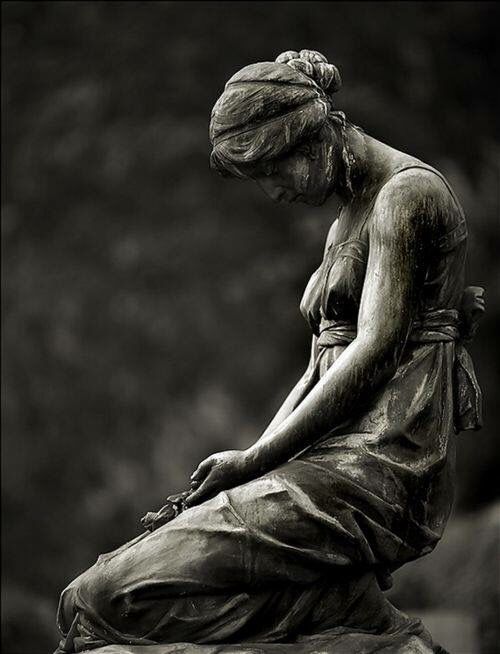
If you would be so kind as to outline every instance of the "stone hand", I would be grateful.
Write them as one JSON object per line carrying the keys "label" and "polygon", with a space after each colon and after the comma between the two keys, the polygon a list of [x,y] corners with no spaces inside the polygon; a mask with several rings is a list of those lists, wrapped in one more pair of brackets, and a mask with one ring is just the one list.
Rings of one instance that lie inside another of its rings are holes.
{"label": "stone hand", "polygon": [[249,457],[245,451],[237,450],[231,450],[212,455],[200,463],[196,470],[191,477],[191,491],[185,500],[186,506],[193,506],[223,490],[231,488],[251,479],[254,471]]}

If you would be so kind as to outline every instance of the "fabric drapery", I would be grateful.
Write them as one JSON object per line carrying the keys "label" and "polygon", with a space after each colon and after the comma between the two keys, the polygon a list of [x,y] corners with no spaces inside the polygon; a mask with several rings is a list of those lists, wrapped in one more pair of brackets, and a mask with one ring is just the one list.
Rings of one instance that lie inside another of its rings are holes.
{"label": "fabric drapery", "polygon": [[[482,427],[482,393],[476,376],[472,359],[461,339],[460,326],[461,322],[459,311],[454,309],[440,309],[427,312],[413,321],[408,338],[408,342],[418,344],[426,343],[455,342],[454,380],[455,402],[454,410],[456,431],[477,430]],[[332,320],[323,320],[319,329],[318,346],[323,347],[345,346],[354,341],[357,335],[357,325],[348,322]]]}
{"label": "fabric drapery", "polygon": [[[421,310],[414,321],[394,376],[361,405],[352,407],[349,418],[320,437],[316,443],[272,471],[187,510],[168,523],[103,556],[62,592],[57,621],[63,638],[58,653],[83,651],[109,643],[125,644],[133,654],[140,654],[134,647],[150,646],[152,654],[169,654],[183,649],[155,649],[161,644],[188,642],[219,647],[257,643],[263,652],[272,652],[279,642],[300,643],[307,634],[330,633],[333,651],[351,651],[347,644],[365,642],[368,652],[382,645],[398,653],[411,646],[420,652],[438,652],[423,631],[411,631],[410,621],[387,602],[378,584],[405,563],[431,552],[441,537],[452,507],[456,429],[476,428],[480,421],[480,393],[470,358],[462,343],[460,305],[462,293],[466,230],[459,206],[442,214],[443,238],[434,247],[434,257],[422,289]],[[314,364],[303,381],[298,405],[356,338],[356,322],[369,248],[369,212],[344,242],[329,248],[322,264],[309,283],[301,307],[317,337]],[[426,166],[414,162],[399,169]],[[445,207],[448,192],[443,186]]]}

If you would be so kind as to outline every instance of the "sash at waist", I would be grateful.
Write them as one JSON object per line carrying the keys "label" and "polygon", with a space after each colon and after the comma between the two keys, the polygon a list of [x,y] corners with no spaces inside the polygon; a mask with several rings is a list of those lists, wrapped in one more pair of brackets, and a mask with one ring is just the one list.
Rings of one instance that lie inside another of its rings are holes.
{"label": "sash at waist", "polygon": [[[454,309],[441,309],[424,313],[413,322],[408,339],[409,342],[420,343],[456,341],[460,339],[459,325],[460,321],[459,312]],[[318,339],[318,345],[322,347],[332,347],[338,345],[347,345],[356,339],[357,333],[357,324],[342,321],[328,320],[321,320]]]}
{"label": "sash at waist", "polygon": [[[455,424],[457,431],[479,429],[482,425],[482,394],[476,377],[472,360],[461,339],[459,311],[452,309],[441,309],[423,313],[418,319],[414,320],[408,337],[408,343],[423,344],[427,343],[456,342],[453,375],[455,412]],[[329,348],[337,346],[346,346],[353,342],[357,335],[357,326],[350,322],[322,320],[320,326],[317,344],[322,348]]]}

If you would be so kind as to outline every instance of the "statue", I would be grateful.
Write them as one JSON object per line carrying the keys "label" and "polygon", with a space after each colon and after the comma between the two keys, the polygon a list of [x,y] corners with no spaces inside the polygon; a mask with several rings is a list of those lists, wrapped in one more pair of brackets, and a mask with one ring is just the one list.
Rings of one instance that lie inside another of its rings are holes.
{"label": "statue", "polygon": [[391,574],[401,566],[430,552],[440,540],[452,506],[455,439],[457,432],[481,427],[481,393],[464,342],[471,337],[484,308],[483,289],[463,286],[467,231],[463,209],[446,179],[436,169],[367,135],[336,109],[332,99],[341,82],[338,70],[317,51],[284,52],[274,61],[247,65],[228,81],[210,116],[211,166],[224,175],[254,180],[273,200],[321,205],[334,193],[343,203],[328,235],[323,260],[306,287],[300,308],[313,334],[309,366],[259,440],[245,451],[227,451],[210,456],[194,471],[190,489],[170,499],[161,511],[144,516],[145,533],[113,552],[100,556],[95,565],[71,583],[61,596],[57,622],[62,635],[58,654],[101,648],[100,653],[169,654],[173,652],[320,652],[351,654],[376,651],[429,653],[443,651],[418,622],[394,608],[383,594],[391,586]]}

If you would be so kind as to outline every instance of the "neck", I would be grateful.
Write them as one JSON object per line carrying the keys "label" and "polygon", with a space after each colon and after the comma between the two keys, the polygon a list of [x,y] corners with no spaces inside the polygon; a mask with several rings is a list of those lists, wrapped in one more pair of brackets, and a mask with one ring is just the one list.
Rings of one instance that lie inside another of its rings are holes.
{"label": "neck", "polygon": [[342,154],[342,142],[339,151],[339,169],[344,173],[340,176],[341,182],[336,184],[335,193],[345,202],[369,193],[379,186],[382,180],[387,173],[389,158],[387,151],[389,148],[351,125],[347,125],[344,132],[344,150]]}

